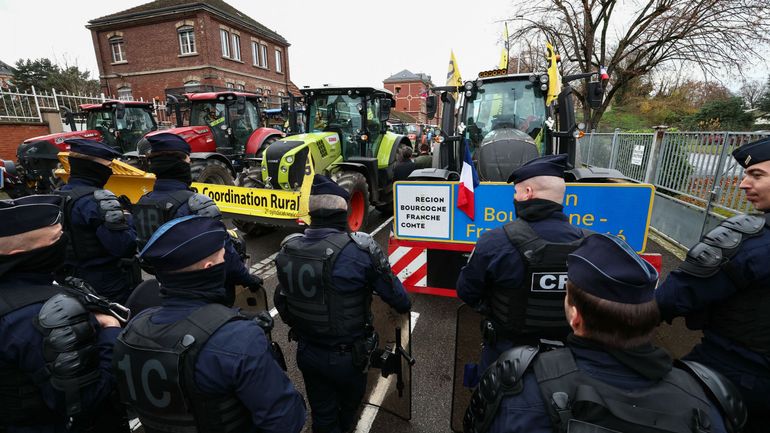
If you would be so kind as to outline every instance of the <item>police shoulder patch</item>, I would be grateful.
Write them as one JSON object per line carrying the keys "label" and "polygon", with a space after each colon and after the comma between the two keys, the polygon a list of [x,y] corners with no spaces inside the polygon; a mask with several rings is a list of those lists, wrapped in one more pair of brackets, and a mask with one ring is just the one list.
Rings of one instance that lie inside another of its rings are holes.
{"label": "police shoulder patch", "polygon": [[221,219],[221,213],[214,201],[209,197],[202,194],[196,193],[189,196],[187,203],[192,214],[199,216],[203,216],[217,219]]}

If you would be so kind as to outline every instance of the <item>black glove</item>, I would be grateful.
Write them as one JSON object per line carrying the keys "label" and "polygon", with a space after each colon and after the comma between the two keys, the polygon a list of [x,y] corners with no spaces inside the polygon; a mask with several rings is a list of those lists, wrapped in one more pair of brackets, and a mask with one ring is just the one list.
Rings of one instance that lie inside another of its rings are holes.
{"label": "black glove", "polygon": [[246,283],[246,286],[252,293],[256,293],[261,289],[263,288],[263,279],[256,275],[250,274],[251,279],[247,285]]}
{"label": "black glove", "polygon": [[274,321],[269,312],[267,311],[262,311],[258,313],[253,319],[257,324],[267,334],[273,329],[274,325]]}

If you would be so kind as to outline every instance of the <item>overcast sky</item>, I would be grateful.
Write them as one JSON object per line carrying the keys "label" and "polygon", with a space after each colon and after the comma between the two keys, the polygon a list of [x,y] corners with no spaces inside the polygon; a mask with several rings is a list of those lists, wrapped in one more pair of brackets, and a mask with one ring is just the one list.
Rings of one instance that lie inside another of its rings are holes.
{"label": "overcast sky", "polygon": [[[292,81],[299,86],[324,84],[382,86],[382,80],[404,69],[431,74],[435,85],[444,85],[450,52],[453,48],[464,79],[475,78],[479,71],[494,68],[500,57],[503,24],[494,22],[515,15],[512,0],[486,0],[479,2],[448,0],[392,0],[385,2],[330,0],[300,1],[289,0],[269,1],[226,0],[230,4],[287,39],[291,45],[289,55]],[[0,60],[12,65],[20,58],[51,58],[60,63],[76,64],[96,78],[98,73],[90,32],[85,26],[89,20],[149,2],[145,0],[106,1],[102,0],[46,1],[24,0],[0,0]]]}
{"label": "overcast sky", "polygon": [[[499,21],[516,16],[516,5],[526,0],[390,0],[386,2],[343,0],[287,0],[269,1],[227,0],[230,4],[286,38],[291,44],[289,55],[292,81],[299,86],[324,84],[381,86],[384,79],[404,69],[430,74],[437,86],[445,83],[450,50],[454,50],[463,79],[474,79],[480,71],[495,68],[501,52],[503,24]],[[0,0],[0,60],[12,65],[20,58],[50,58],[59,64],[76,64],[96,78],[98,74],[90,33],[85,27],[88,20],[117,12],[148,2],[148,0],[125,0],[121,1],[93,0],[56,1],[52,0]],[[751,76],[764,80],[767,75],[767,64],[754,69]],[[735,90],[741,84],[728,78],[724,84]],[[518,23],[512,21],[509,26],[512,31]]]}

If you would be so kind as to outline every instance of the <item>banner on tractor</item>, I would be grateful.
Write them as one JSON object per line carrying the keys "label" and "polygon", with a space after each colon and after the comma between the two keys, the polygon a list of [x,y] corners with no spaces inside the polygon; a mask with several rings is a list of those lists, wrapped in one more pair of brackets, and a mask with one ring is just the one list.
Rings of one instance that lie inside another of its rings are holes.
{"label": "banner on tractor", "polygon": [[273,189],[251,188],[214,184],[208,184],[193,182],[191,188],[196,192],[210,197],[223,213],[283,219],[296,219],[307,216],[307,198],[309,194],[303,194],[299,191],[286,191]]}
{"label": "banner on tractor", "polygon": [[[515,219],[513,200],[515,190],[512,184],[500,183],[481,183],[474,191],[475,210],[473,220],[457,209],[458,182],[396,182],[394,190],[395,197],[394,234],[396,239],[404,240],[474,244],[484,232],[501,226]],[[619,236],[638,252],[644,252],[650,222],[654,193],[654,186],[647,184],[619,183],[604,184],[568,183],[564,203],[564,211],[572,224],[601,233],[606,233]]]}

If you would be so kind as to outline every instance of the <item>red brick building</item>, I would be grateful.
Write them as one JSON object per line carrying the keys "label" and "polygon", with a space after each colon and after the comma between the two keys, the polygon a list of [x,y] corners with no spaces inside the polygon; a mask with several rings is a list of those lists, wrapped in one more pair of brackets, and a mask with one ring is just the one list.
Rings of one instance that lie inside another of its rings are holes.
{"label": "red brick building", "polygon": [[212,86],[255,92],[274,97],[300,93],[290,79],[288,40],[221,0],[157,0],[140,6],[89,21],[86,27],[90,29],[98,64],[102,89],[105,94],[120,98],[164,99],[165,90],[169,88]]}
{"label": "red brick building", "polygon": [[11,84],[11,80],[13,76],[13,68],[9,65],[1,61],[0,62],[0,88],[9,88]]}
{"label": "red brick building", "polygon": [[439,121],[436,117],[429,121],[427,118],[427,114],[425,101],[431,87],[434,86],[429,75],[422,73],[413,73],[408,70],[404,70],[384,80],[383,84],[385,88],[394,94],[396,101],[395,111],[407,113],[415,119],[419,123],[428,123],[434,125],[438,125]]}

